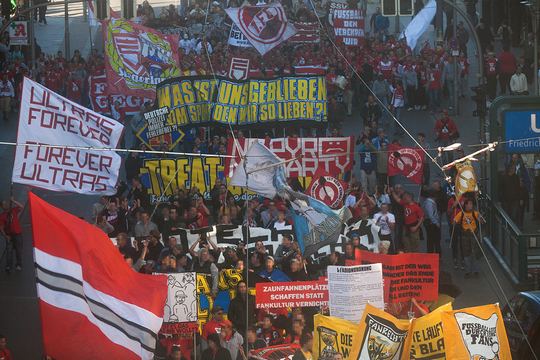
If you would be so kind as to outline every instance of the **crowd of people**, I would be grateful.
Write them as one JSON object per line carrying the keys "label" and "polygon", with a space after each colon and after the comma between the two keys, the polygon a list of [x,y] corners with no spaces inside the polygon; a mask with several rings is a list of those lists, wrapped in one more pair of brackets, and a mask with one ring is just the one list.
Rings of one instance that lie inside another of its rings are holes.
{"label": "crowd of people", "polygon": [[[255,197],[247,203],[235,198],[227,188],[227,179],[217,180],[209,193],[202,193],[198,188],[178,189],[168,201],[153,204],[140,178],[141,156],[134,152],[125,159],[126,182],[121,183],[115,196],[103,197],[94,205],[92,222],[117,242],[118,249],[135,271],[168,273],[195,272],[209,275],[212,296],[216,296],[220,270],[236,269],[243,275],[226,314],[220,306],[212,308],[212,319],[205,324],[199,339],[204,359],[249,359],[243,348],[246,341],[250,350],[278,344],[298,344],[300,348],[293,359],[311,359],[313,314],[329,311],[324,308],[298,308],[273,312],[255,309],[253,296],[249,294],[247,278],[252,276],[273,281],[304,281],[325,276],[327,265],[345,265],[347,260],[355,260],[356,248],[386,253],[419,252],[425,240],[427,252],[440,254],[442,238],[450,240],[454,268],[468,278],[478,275],[478,235],[484,220],[478,210],[476,194],[466,194],[458,199],[452,194],[448,183],[432,179],[426,157],[420,195],[407,191],[399,178],[388,178],[388,145],[399,144],[403,132],[390,117],[387,109],[400,121],[402,111],[430,111],[438,119],[433,132],[436,145],[446,146],[459,139],[459,130],[449,115],[456,87],[458,97],[466,97],[469,77],[468,33],[461,22],[457,27],[457,36],[431,46],[426,42],[414,53],[401,41],[389,33],[387,22],[378,9],[369,22],[370,31],[360,47],[335,46],[325,35],[332,32],[328,19],[329,4],[317,0],[315,12],[302,2],[282,2],[290,22],[317,22],[317,15],[324,22],[320,42],[305,44],[284,43],[262,57],[254,50],[227,45],[231,24],[225,13],[225,3],[216,0],[207,7],[203,0],[164,8],[157,14],[146,0],[137,10],[137,15],[145,25],[157,28],[180,28],[180,68],[183,75],[226,75],[231,57],[240,56],[250,58],[250,76],[260,78],[294,74],[298,65],[323,69],[328,91],[328,128],[321,134],[341,136],[341,124],[358,110],[360,132],[356,143],[360,161],[358,173],[342,174],[350,183],[341,203],[352,212],[351,224],[368,219],[379,228],[380,245],[375,249],[364,246],[359,235],[352,233],[342,249],[317,260],[302,255],[295,233],[291,205],[284,199]],[[0,53],[3,71],[0,83],[0,109],[6,122],[20,97],[22,78],[30,75],[52,90],[84,105],[88,105],[88,76],[104,74],[104,57],[95,48],[85,60],[77,49],[68,59],[61,53],[46,55],[38,49],[36,71],[30,71],[28,50],[13,45],[7,54]],[[200,229],[214,224],[247,226],[290,231],[283,235],[281,245],[273,252],[260,241],[223,249],[204,235],[191,246],[175,237],[179,229]],[[488,51],[485,61],[488,96],[492,99],[497,95],[497,80],[501,93],[525,94],[532,76],[522,74],[531,70],[528,36],[523,57],[516,58],[505,43],[499,56]],[[183,151],[226,155],[228,132],[220,129],[210,136],[201,129],[192,129],[184,141]],[[6,220],[17,218],[19,203],[3,204],[5,217],[0,216],[3,235],[17,239],[21,231]],[[405,319],[413,308],[417,317],[430,311],[429,305],[414,300],[386,310]],[[135,130],[149,104],[133,117],[124,114],[113,105],[118,119]],[[516,158],[509,168],[508,186],[521,185],[514,175],[521,165]],[[252,132],[253,137],[283,136],[278,129],[267,128]],[[511,198],[504,205],[508,212],[519,219],[521,206]],[[166,355],[173,359],[181,359],[187,354],[179,347],[171,347]],[[311,129],[289,129],[286,135],[294,137],[311,134]],[[431,149],[426,134],[420,132],[416,137],[422,148]],[[136,138],[127,147],[144,147]],[[456,149],[454,157],[463,156],[463,149]],[[240,6],[240,2],[232,0],[226,6]],[[450,225],[447,234],[442,229],[445,221]],[[9,39],[4,35],[0,42],[8,46]],[[19,254],[15,268],[23,266]],[[454,49],[460,55],[451,56]],[[244,137],[241,130],[235,136]]]}

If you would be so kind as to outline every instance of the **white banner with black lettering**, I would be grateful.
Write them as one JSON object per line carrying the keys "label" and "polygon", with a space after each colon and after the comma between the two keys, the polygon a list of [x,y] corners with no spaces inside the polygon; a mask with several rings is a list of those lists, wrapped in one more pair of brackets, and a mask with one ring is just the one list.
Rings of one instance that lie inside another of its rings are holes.
{"label": "white banner with black lettering", "polygon": [[249,41],[235,24],[232,24],[230,33],[228,41],[228,44],[234,46],[239,47],[243,47],[247,48],[249,47],[253,47]]}
{"label": "white banner with black lettering", "polygon": [[[20,112],[17,142],[34,146],[17,146],[12,178],[13,182],[30,185],[55,191],[65,191],[86,194],[114,194],[122,158],[113,151],[102,151],[83,149],[84,147],[101,148],[116,148],[123,130],[123,124],[81,106],[57,94],[32,80],[24,78]],[[39,147],[35,144],[56,145],[65,147]]]}
{"label": "white banner with black lettering", "polygon": [[383,276],[381,263],[375,264],[352,266],[328,266],[328,280],[329,302],[330,315],[358,323],[362,317],[363,311],[367,303],[380,309],[384,309]]}

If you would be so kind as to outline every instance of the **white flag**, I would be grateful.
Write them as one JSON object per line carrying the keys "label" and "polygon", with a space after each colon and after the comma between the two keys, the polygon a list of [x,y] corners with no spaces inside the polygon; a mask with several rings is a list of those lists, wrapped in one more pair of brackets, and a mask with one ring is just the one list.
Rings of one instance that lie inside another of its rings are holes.
{"label": "white flag", "polygon": [[243,6],[239,8],[227,8],[226,12],[233,22],[255,48],[262,55],[269,51],[292,36],[297,32],[294,26],[288,22],[284,9],[280,3],[274,3],[270,5],[254,6]]}
{"label": "white flag", "polygon": [[284,172],[282,161],[270,150],[262,144],[256,141],[249,148],[242,160],[236,168],[231,179],[230,184],[234,186],[238,186],[246,188],[263,196],[270,198],[274,198],[278,191],[274,182],[278,179],[275,173],[279,171]]}
{"label": "white flag", "polygon": [[121,157],[113,151],[105,151],[77,148],[78,147],[105,148],[116,148],[124,127],[118,122],[79,105],[61,96],[26,77],[23,84],[17,142],[21,144],[41,144],[63,146],[57,147],[18,146],[13,171],[12,182],[30,185],[55,191],[66,191],[87,194],[114,194],[121,163]]}
{"label": "white flag", "polygon": [[430,1],[411,21],[404,31],[401,37],[405,36],[408,45],[413,51],[416,46],[417,42],[427,29],[433,20],[435,16],[437,9],[437,5],[436,0],[430,0]]}

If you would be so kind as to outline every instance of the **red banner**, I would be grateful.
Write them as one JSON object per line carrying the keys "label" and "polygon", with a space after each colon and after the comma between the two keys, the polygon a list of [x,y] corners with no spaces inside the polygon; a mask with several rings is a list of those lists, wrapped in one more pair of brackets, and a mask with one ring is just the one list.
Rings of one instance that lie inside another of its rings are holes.
{"label": "red banner", "polygon": [[250,359],[263,360],[287,360],[292,359],[297,349],[301,347],[297,344],[282,344],[284,345],[279,345],[267,347],[260,349],[250,351],[249,356]]}
{"label": "red banner", "polygon": [[103,28],[105,52],[105,61],[109,92],[115,94],[133,95],[155,99],[156,85],[166,80],[180,75],[178,64],[179,59],[178,46],[178,35],[165,35],[155,30],[124,19],[112,18],[105,22]]}
{"label": "red banner", "polygon": [[354,160],[354,137],[332,137],[330,138],[286,138],[266,139],[242,138],[238,139],[238,147],[234,145],[233,139],[229,137],[228,148],[228,155],[232,155],[234,158],[227,158],[225,164],[225,175],[231,178],[234,170],[253,142],[259,141],[267,147],[277,156],[283,160],[287,160],[296,159],[285,164],[287,177],[293,177],[314,176],[319,168],[326,173],[335,174],[341,174],[347,171],[351,170]]}
{"label": "red banner", "polygon": [[320,42],[320,34],[319,29],[320,27],[318,22],[295,22],[293,26],[297,29],[297,33],[291,37],[288,41],[294,43],[316,43]]}
{"label": "red banner", "polygon": [[424,158],[424,153],[421,149],[415,148],[402,147],[398,145],[392,144],[388,146],[388,176],[402,175],[417,184],[421,184],[422,181]]}
{"label": "red banner", "polygon": [[311,182],[306,192],[306,194],[316,199],[321,201],[333,209],[337,209],[341,207],[343,198],[348,186],[346,182],[328,174],[319,169],[312,178]]}
{"label": "red banner", "polygon": [[153,100],[149,98],[142,98],[138,96],[115,94],[108,94],[107,78],[106,75],[100,75],[96,76],[90,76],[88,80],[89,82],[89,95],[91,106],[93,110],[102,114],[111,114],[110,104],[119,101],[120,103],[120,108],[124,110],[127,115],[133,115],[140,112],[141,108],[145,101],[151,101],[153,104]]}
{"label": "red banner", "polygon": [[360,45],[364,38],[364,17],[360,9],[349,9],[347,5],[341,2],[332,2],[332,6],[330,14],[335,35],[337,41],[347,46],[356,46]]}
{"label": "red banner", "polygon": [[385,302],[392,303],[406,302],[413,298],[424,301],[432,301],[438,299],[439,277],[439,255],[428,253],[407,253],[395,255],[390,255],[378,254],[367,251],[361,251],[361,259],[363,264],[382,263],[383,268],[384,288]]}
{"label": "red banner", "polygon": [[290,282],[280,282],[256,283],[256,308],[261,309],[277,309],[281,308],[328,306],[328,286],[327,281],[316,280],[318,281]]}

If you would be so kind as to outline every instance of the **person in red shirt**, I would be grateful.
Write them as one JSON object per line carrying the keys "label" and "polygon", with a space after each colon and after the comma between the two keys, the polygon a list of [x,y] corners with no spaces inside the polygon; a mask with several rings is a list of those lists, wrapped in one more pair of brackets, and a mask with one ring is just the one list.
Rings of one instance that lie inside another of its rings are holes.
{"label": "person in red shirt", "polygon": [[440,143],[441,146],[447,146],[455,140],[458,136],[458,130],[456,125],[454,121],[450,118],[448,114],[448,110],[443,110],[441,118],[437,120],[434,128],[435,136],[436,141]]}
{"label": "person in red shirt", "polygon": [[485,61],[485,71],[487,91],[488,95],[491,101],[496,97],[497,89],[498,62],[495,57],[493,52],[489,52],[487,57]]}
{"label": "person in red shirt", "polygon": [[510,47],[508,43],[503,46],[503,51],[499,54],[498,58],[499,70],[499,79],[501,94],[505,94],[509,88],[510,79],[515,72],[517,67],[517,62],[515,56],[510,51]]}
{"label": "person in red shirt", "polygon": [[22,268],[22,230],[19,219],[19,216],[23,208],[22,204],[21,204],[12,198],[11,201],[2,200],[2,207],[3,211],[0,215],[0,232],[7,239],[6,258],[6,266],[5,271],[9,273],[11,270],[13,263],[13,252],[15,252],[16,262],[16,270],[20,271]]}
{"label": "person in red shirt", "polygon": [[205,324],[202,330],[202,338],[207,340],[209,334],[220,334],[222,328],[224,324],[224,316],[223,318],[224,313],[223,309],[219,306],[215,306],[212,310],[213,318]]}
{"label": "person in red shirt", "polygon": [[6,336],[0,334],[0,360],[13,360],[13,357],[11,352],[7,347],[7,340]]}
{"label": "person in red shirt", "polygon": [[67,78],[65,86],[66,92],[66,97],[71,100],[77,103],[81,103],[82,89],[82,85],[80,80],[73,78],[72,74],[70,72]]}
{"label": "person in red shirt", "polygon": [[404,209],[404,229],[402,241],[405,252],[418,252],[420,243],[420,228],[424,219],[424,213],[420,206],[414,201],[411,193],[407,192],[404,193],[401,199],[399,197],[392,189],[391,193],[395,201],[399,203]]}

